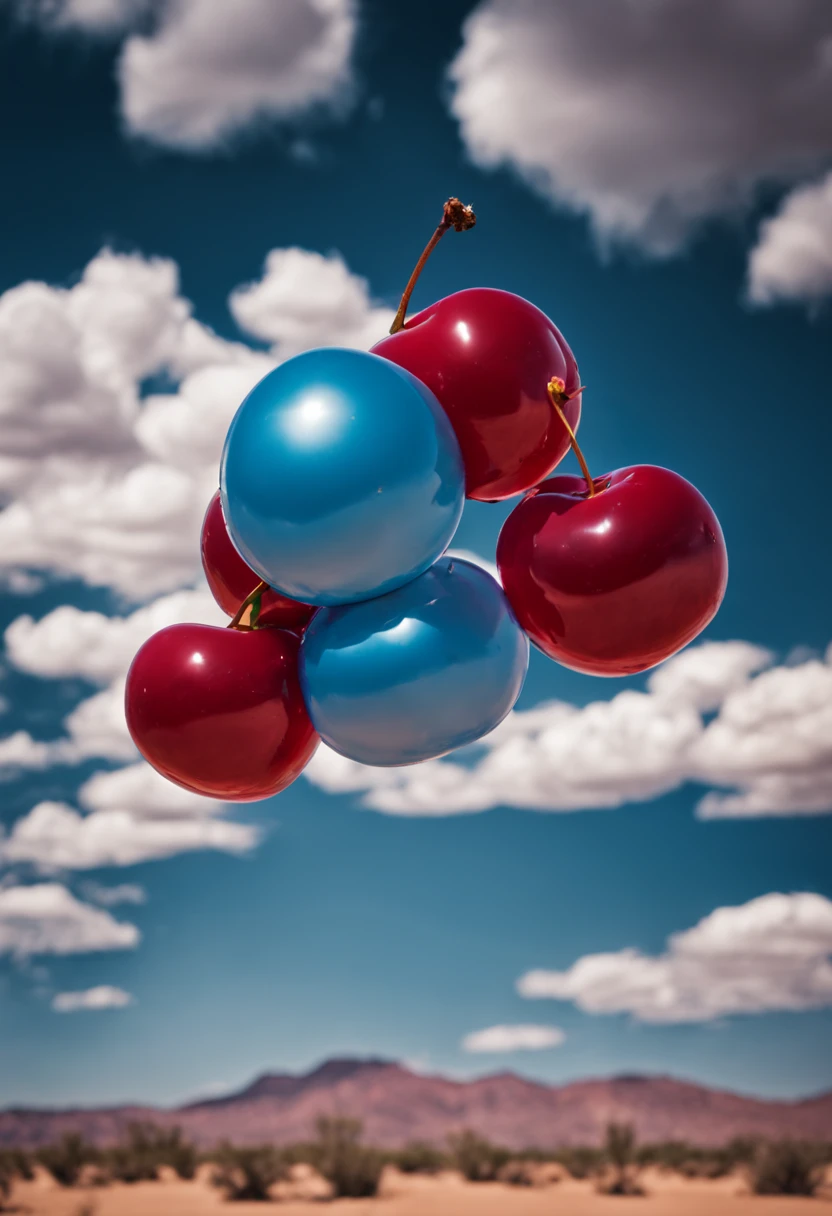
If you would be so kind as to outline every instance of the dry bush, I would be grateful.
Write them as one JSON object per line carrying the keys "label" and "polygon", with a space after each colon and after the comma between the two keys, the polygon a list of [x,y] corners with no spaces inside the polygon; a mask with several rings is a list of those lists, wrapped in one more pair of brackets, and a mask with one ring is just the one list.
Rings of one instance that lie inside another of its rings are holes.
{"label": "dry bush", "polygon": [[388,1159],[394,1165],[403,1173],[433,1175],[446,1168],[449,1164],[447,1155],[430,1143],[422,1141],[411,1141],[402,1148],[390,1153]]}
{"label": "dry bush", "polygon": [[598,1191],[606,1195],[629,1196],[640,1195],[644,1193],[637,1180],[638,1168],[635,1133],[632,1125],[613,1123],[607,1125],[603,1154],[606,1168],[597,1185]]}
{"label": "dry bush", "polygon": [[749,1170],[751,1187],[754,1193],[760,1195],[790,1195],[813,1196],[823,1181],[824,1167],[828,1157],[828,1151],[825,1147],[798,1141],[786,1139],[760,1145]]}
{"label": "dry bush", "polygon": [[37,1159],[60,1185],[70,1187],[77,1185],[83,1170],[87,1166],[97,1164],[100,1159],[99,1151],[78,1133],[68,1131],[57,1143],[41,1148],[37,1153]]}
{"label": "dry bush", "polygon": [[376,1196],[386,1158],[380,1151],[361,1143],[361,1121],[344,1118],[320,1117],[316,1123],[317,1140],[308,1146],[308,1160],[331,1185],[335,1198],[363,1198]]}
{"label": "dry bush", "polygon": [[464,1130],[449,1137],[449,1145],[454,1165],[468,1181],[481,1182],[496,1180],[499,1172],[508,1162],[512,1155],[509,1150],[495,1145],[470,1130]]}
{"label": "dry bush", "polygon": [[211,1184],[223,1191],[227,1200],[242,1200],[267,1201],[271,1199],[271,1187],[288,1176],[288,1165],[283,1155],[271,1145],[249,1146],[236,1147],[226,1142],[221,1145],[214,1155],[215,1168],[211,1178]]}

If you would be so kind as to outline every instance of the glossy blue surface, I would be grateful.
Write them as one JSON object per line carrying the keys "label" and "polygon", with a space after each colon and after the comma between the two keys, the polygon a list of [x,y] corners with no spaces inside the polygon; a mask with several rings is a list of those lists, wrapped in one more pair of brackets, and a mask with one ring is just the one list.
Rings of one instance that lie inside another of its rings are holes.
{"label": "glossy blue surface", "polygon": [[464,475],[460,450],[450,423],[432,393],[409,373],[378,356],[352,350],[329,348],[306,352],[279,366],[256,385],[238,410],[228,434],[221,469],[223,509],[232,540],[248,564],[281,594],[307,603],[330,605],[362,600],[391,591],[422,573],[446,549],[458,525],[464,501]]}
{"label": "glossy blue surface", "polygon": [[371,765],[394,766],[433,758],[480,738],[494,728],[512,708],[521,691],[529,660],[529,643],[515,619],[500,585],[485,571],[467,561],[444,557],[417,579],[392,593],[368,602],[319,611],[313,619],[301,644],[301,680],[306,704],[316,728],[329,746],[346,757]]}

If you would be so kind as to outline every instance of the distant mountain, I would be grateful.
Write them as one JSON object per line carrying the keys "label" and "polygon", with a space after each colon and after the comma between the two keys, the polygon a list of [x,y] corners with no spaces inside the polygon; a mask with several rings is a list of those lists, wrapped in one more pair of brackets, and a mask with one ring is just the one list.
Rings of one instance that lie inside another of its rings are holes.
{"label": "distant mountain", "polygon": [[317,1117],[323,1114],[352,1116],[363,1121],[365,1139],[379,1145],[395,1147],[415,1138],[443,1143],[449,1132],[466,1127],[512,1148],[598,1143],[609,1121],[633,1122],[641,1141],[680,1139],[702,1144],[720,1144],[737,1135],[790,1136],[832,1140],[832,1093],[794,1102],[764,1101],[660,1076],[623,1076],[550,1087],[506,1072],[467,1082],[417,1074],[395,1063],[382,1060],[333,1059],[306,1074],[263,1074],[240,1092],[171,1109],[131,1106],[102,1109],[47,1110],[21,1109],[0,1111],[0,1145],[36,1146],[53,1140],[67,1130],[76,1130],[100,1144],[116,1139],[128,1123],[139,1118],[181,1126],[185,1134],[206,1148],[225,1138],[241,1143],[264,1141],[283,1143],[311,1137]]}

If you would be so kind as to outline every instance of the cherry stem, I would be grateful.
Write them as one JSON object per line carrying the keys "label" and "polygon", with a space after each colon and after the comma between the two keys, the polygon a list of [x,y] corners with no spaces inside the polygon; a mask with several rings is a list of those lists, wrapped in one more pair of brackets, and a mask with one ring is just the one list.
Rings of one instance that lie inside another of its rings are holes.
{"label": "cherry stem", "polygon": [[254,627],[240,624],[247,609],[257,601],[264,591],[268,589],[269,585],[266,581],[260,581],[254,589],[241,604],[233,619],[228,624],[227,628],[246,630]]}
{"label": "cherry stem", "polygon": [[420,275],[433,250],[446,232],[452,227],[458,232],[472,228],[476,222],[476,217],[471,207],[463,204],[458,198],[452,197],[445,202],[443,209],[443,217],[422,253],[410,277],[403,294],[389,333],[394,335],[404,327],[406,313],[413,290]]}
{"label": "cherry stem", "polygon": [[570,394],[566,393],[564,380],[559,377],[553,377],[547,385],[547,389],[550,400],[568,434],[573,451],[578,461],[589,489],[589,497],[595,496],[596,490],[585,459],[574,432],[566,417],[563,406],[584,390],[584,385]]}

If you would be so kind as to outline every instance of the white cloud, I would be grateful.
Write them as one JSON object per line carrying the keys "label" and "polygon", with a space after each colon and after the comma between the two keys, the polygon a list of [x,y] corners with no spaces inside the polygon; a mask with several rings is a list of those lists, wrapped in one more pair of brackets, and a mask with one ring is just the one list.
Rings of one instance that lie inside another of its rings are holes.
{"label": "white cloud", "polygon": [[700,816],[708,818],[785,813],[817,813],[832,809],[832,650],[825,661],[812,659],[792,667],[777,667],[761,673],[755,679],[734,689],[725,699],[718,715],[705,729],[691,752],[691,768],[701,782],[740,788],[740,794],[708,794],[699,807]]}
{"label": "white cloud", "polygon": [[750,255],[748,279],[748,296],[753,303],[768,305],[780,302],[794,302],[815,305],[832,293],[832,172],[820,181],[797,189],[787,196],[776,215],[762,224],[758,242]]}
{"label": "white cloud", "polygon": [[494,1053],[511,1052],[519,1050],[540,1050],[560,1046],[565,1040],[565,1034],[561,1029],[551,1026],[521,1024],[523,1025],[498,1025],[468,1034],[462,1041],[462,1050],[472,1053]]}
{"label": "white cloud", "polygon": [[211,150],[248,127],[276,123],[296,125],[311,114],[343,115],[355,97],[352,57],[357,32],[355,0],[234,0],[233,5],[224,0],[15,0],[18,13],[37,20],[51,33],[73,30],[99,37],[125,37],[117,68],[122,116],[127,132],[155,143],[187,152]]}
{"label": "white cloud", "polygon": [[189,0],[180,0],[161,9],[157,27],[148,35],[133,34],[125,44],[119,70],[123,116],[129,132],[167,146],[190,151],[211,148],[254,122],[294,120],[316,106],[342,111],[351,94],[351,60],[357,22],[351,0],[270,0]]}
{"label": "white cloud", "polygon": [[124,1008],[134,1003],[134,997],[122,989],[111,986],[99,986],[81,991],[69,991],[56,994],[50,1005],[55,1012],[66,1013],[80,1011]]}
{"label": "white cloud", "polygon": [[[193,579],[198,565],[193,545],[207,500],[216,487],[218,459],[197,475],[160,460],[143,447],[135,429],[143,413],[138,389],[143,378],[162,371],[187,378],[204,365],[249,365],[250,384],[263,372],[262,359],[240,345],[223,342],[193,320],[189,303],[178,294],[178,272],[173,262],[102,252],[89,263],[79,283],[70,289],[53,288],[41,283],[25,283],[0,295],[0,488],[8,504],[0,515],[0,562],[10,571],[43,569],[115,588],[139,600]],[[240,401],[227,402],[229,420]]]}
{"label": "white cloud", "polygon": [[140,905],[146,902],[146,893],[143,887],[138,884],[130,883],[125,883],[108,886],[92,881],[88,881],[83,884],[81,889],[85,897],[93,902],[105,907],[113,907],[123,904]]}
{"label": "white cloud", "polygon": [[108,912],[79,901],[63,886],[57,883],[43,883],[29,886],[11,886],[0,889],[0,954],[12,954],[18,957],[48,954],[62,955],[132,948],[137,945],[140,937],[138,929],[132,924],[116,921]]}
{"label": "white cloud", "polygon": [[735,907],[719,907],[691,929],[671,936],[664,953],[653,957],[635,949],[583,956],[566,971],[530,971],[517,982],[521,996],[571,1001],[588,1013],[629,1013],[643,1022],[668,1023],[705,1021],[726,1015],[815,1009],[832,1006],[832,902],[813,893],[784,894],[772,893]]}
{"label": "white cloud", "polygon": [[120,769],[96,773],[81,787],[78,796],[79,804],[89,811],[124,810],[147,819],[162,819],[181,818],[185,816],[201,817],[219,814],[223,808],[223,803],[188,791],[165,779],[146,763],[143,761]]}
{"label": "white cloud", "polygon": [[395,310],[373,304],[366,280],[351,274],[342,258],[336,254],[326,256],[295,248],[272,250],[267,257],[262,278],[254,283],[237,288],[230,296],[229,305],[233,315],[243,329],[272,345],[275,354],[285,358],[316,346],[339,346],[367,349],[387,333]]}
{"label": "white cloud", "polygon": [[127,729],[124,711],[124,680],[115,682],[108,688],[79,703],[63,722],[68,736],[46,741],[36,740],[27,731],[19,730],[0,741],[0,770],[11,772],[31,769],[42,770],[59,765],[74,765],[89,759],[98,758],[119,761],[134,760],[138,754]]}
{"label": "white cloud", "polygon": [[152,634],[169,625],[186,622],[196,622],[220,625],[228,622],[206,587],[176,592],[162,597],[124,617],[106,615],[64,604],[37,621],[27,614],[15,619],[6,630],[4,639],[8,658],[17,669],[46,678],[79,677],[94,683],[105,684],[124,676],[137,650]]}
{"label": "white cloud", "polygon": [[120,34],[132,28],[135,22],[151,10],[156,0],[18,0],[19,11],[24,15],[37,18],[47,27],[56,31],[77,30],[99,36],[110,36]]}
{"label": "white cloud", "polygon": [[747,205],[760,183],[791,182],[825,164],[832,150],[832,11],[825,0],[716,0],[704,7],[699,0],[659,0],[636,4],[612,0],[485,0],[464,23],[463,45],[449,72],[455,89],[450,104],[471,157],[484,168],[512,167],[538,192],[555,203],[587,214],[601,240],[627,242],[657,256],[677,251],[702,221]]}
{"label": "white cloud", "polygon": [[46,769],[65,760],[71,763],[75,758],[74,750],[69,740],[47,741],[35,740],[28,732],[18,730],[0,741],[0,768],[8,770]]}
{"label": "white cloud", "polygon": [[[76,286],[66,289],[27,282],[0,295],[0,490],[5,506],[0,513],[0,577],[27,581],[40,570],[112,588],[136,602],[194,583],[199,568],[198,537],[204,510],[217,485],[220,455],[228,425],[245,394],[284,354],[317,345],[325,331],[331,340],[368,345],[386,331],[390,313],[373,305],[363,279],[352,277],[340,259],[296,249],[270,254],[266,281],[232,293],[236,310],[250,315],[251,324],[270,331],[279,353],[269,354],[218,338],[193,318],[190,303],[180,295],[177,268],[172,261],[103,252],[90,262]],[[177,390],[141,398],[141,384],[148,378],[162,373],[179,382]],[[69,611],[50,622],[56,633],[82,624]],[[86,627],[93,632],[101,624],[87,616]]]}
{"label": "white cloud", "polygon": [[[350,762],[321,746],[306,772],[308,779],[330,791],[363,794],[365,805],[391,813],[440,815],[476,811],[503,805],[550,811],[563,811],[610,807],[657,797],[689,781],[731,788],[731,794],[711,793],[700,803],[699,814],[708,818],[747,815],[817,813],[832,810],[832,665],[818,659],[759,672],[772,658],[766,650],[746,643],[707,643],[687,650],[650,674],[646,693],[629,690],[580,708],[557,701],[512,714],[470,753],[471,764],[445,759],[397,769],[375,769]],[[709,722],[702,715],[717,710]]]}
{"label": "white cloud", "polygon": [[242,855],[255,845],[259,837],[258,828],[204,815],[155,818],[145,818],[123,809],[106,809],[83,816],[66,804],[43,801],[15,822],[8,836],[0,842],[0,861],[6,864],[30,863],[42,871],[94,869],[105,866],[127,866],[197,850],[210,849]]}
{"label": "white cloud", "polygon": [[14,823],[5,839],[0,838],[0,861],[6,865],[28,863],[43,871],[92,869],[104,866],[126,866],[197,850],[211,849],[239,855],[250,851],[261,837],[257,826],[222,819],[224,804],[189,792],[164,779],[143,761],[114,771],[96,773],[81,787],[77,799],[85,814],[63,803],[44,801]]}

